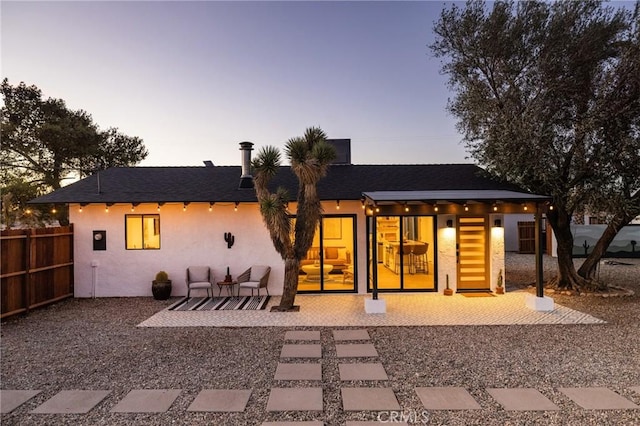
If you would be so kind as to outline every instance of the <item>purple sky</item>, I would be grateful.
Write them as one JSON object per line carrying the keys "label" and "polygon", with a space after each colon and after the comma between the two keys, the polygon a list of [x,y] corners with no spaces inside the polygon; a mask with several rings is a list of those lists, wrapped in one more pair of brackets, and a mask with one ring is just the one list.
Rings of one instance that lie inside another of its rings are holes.
{"label": "purple sky", "polygon": [[332,138],[352,138],[352,162],[359,164],[420,163],[469,163],[454,122],[445,109],[448,96],[445,77],[439,74],[440,62],[432,57],[427,45],[433,41],[432,26],[445,2],[10,2],[1,2],[2,75],[14,85],[21,81],[38,86],[45,95],[64,99],[70,108],[89,111],[100,128],[117,127],[128,135],[141,137],[150,153],[141,166],[202,165],[202,160],[211,160],[217,165],[236,165],[240,163],[239,141],[252,141],[257,149],[268,144],[282,147],[287,139],[302,134],[308,126],[320,126]]}

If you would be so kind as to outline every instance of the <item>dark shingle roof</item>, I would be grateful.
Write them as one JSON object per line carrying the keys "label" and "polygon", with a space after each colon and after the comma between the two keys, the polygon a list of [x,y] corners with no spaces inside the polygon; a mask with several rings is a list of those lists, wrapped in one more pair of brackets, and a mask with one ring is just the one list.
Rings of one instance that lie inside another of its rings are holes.
{"label": "dark shingle roof", "polygon": [[[156,202],[245,202],[256,201],[254,189],[239,189],[241,166],[217,166],[212,167],[146,167],[112,168],[91,176],[31,201],[31,203],[133,203]],[[374,191],[493,190],[507,190],[527,192],[513,185],[499,182],[488,177],[481,167],[470,164],[442,164],[438,165],[335,165],[330,167],[328,175],[319,182],[318,189],[321,199],[359,200],[363,192]],[[282,166],[279,173],[272,181],[272,187],[282,186],[288,189],[292,200],[297,194],[297,179],[288,166]]]}

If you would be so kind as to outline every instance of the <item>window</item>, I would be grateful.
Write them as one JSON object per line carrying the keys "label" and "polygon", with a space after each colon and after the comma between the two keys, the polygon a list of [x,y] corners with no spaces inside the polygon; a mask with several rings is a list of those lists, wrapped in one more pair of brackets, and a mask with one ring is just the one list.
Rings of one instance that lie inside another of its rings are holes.
{"label": "window", "polygon": [[131,250],[156,249],[160,249],[160,219],[159,215],[155,214],[144,215],[140,214],[135,214],[131,215],[125,215],[125,227],[126,249]]}

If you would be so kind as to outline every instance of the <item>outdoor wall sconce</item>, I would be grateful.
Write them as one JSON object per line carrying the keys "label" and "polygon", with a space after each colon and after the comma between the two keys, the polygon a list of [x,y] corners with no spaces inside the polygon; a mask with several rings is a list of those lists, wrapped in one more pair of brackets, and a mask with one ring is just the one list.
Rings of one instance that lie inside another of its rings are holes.
{"label": "outdoor wall sconce", "polygon": [[502,225],[501,219],[495,219],[494,223],[494,227],[500,228]]}
{"label": "outdoor wall sconce", "polygon": [[233,245],[235,241],[235,239],[234,235],[230,232],[225,232],[224,235],[224,239],[227,243],[228,248],[230,249]]}
{"label": "outdoor wall sconce", "polygon": [[453,228],[453,220],[449,219],[448,221],[447,219],[446,226],[449,228]]}

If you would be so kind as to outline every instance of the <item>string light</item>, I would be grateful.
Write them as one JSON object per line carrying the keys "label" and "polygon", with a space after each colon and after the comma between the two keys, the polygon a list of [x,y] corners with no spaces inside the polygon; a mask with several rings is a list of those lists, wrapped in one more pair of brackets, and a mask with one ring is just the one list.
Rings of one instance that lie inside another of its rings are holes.
{"label": "string light", "polygon": [[336,210],[339,210],[340,208],[340,200],[336,200]]}
{"label": "string light", "polygon": [[187,202],[184,202],[183,205],[183,211],[184,213],[187,209],[187,206],[191,203]]}
{"label": "string light", "polygon": [[237,201],[235,202],[234,211],[237,212],[238,210],[239,202]]}
{"label": "string light", "polygon": [[434,204],[434,211],[437,212],[439,211],[439,206],[438,208],[437,204]]}
{"label": "string light", "polygon": [[214,202],[210,202],[209,205],[209,212],[211,212],[214,204],[215,204]]}

